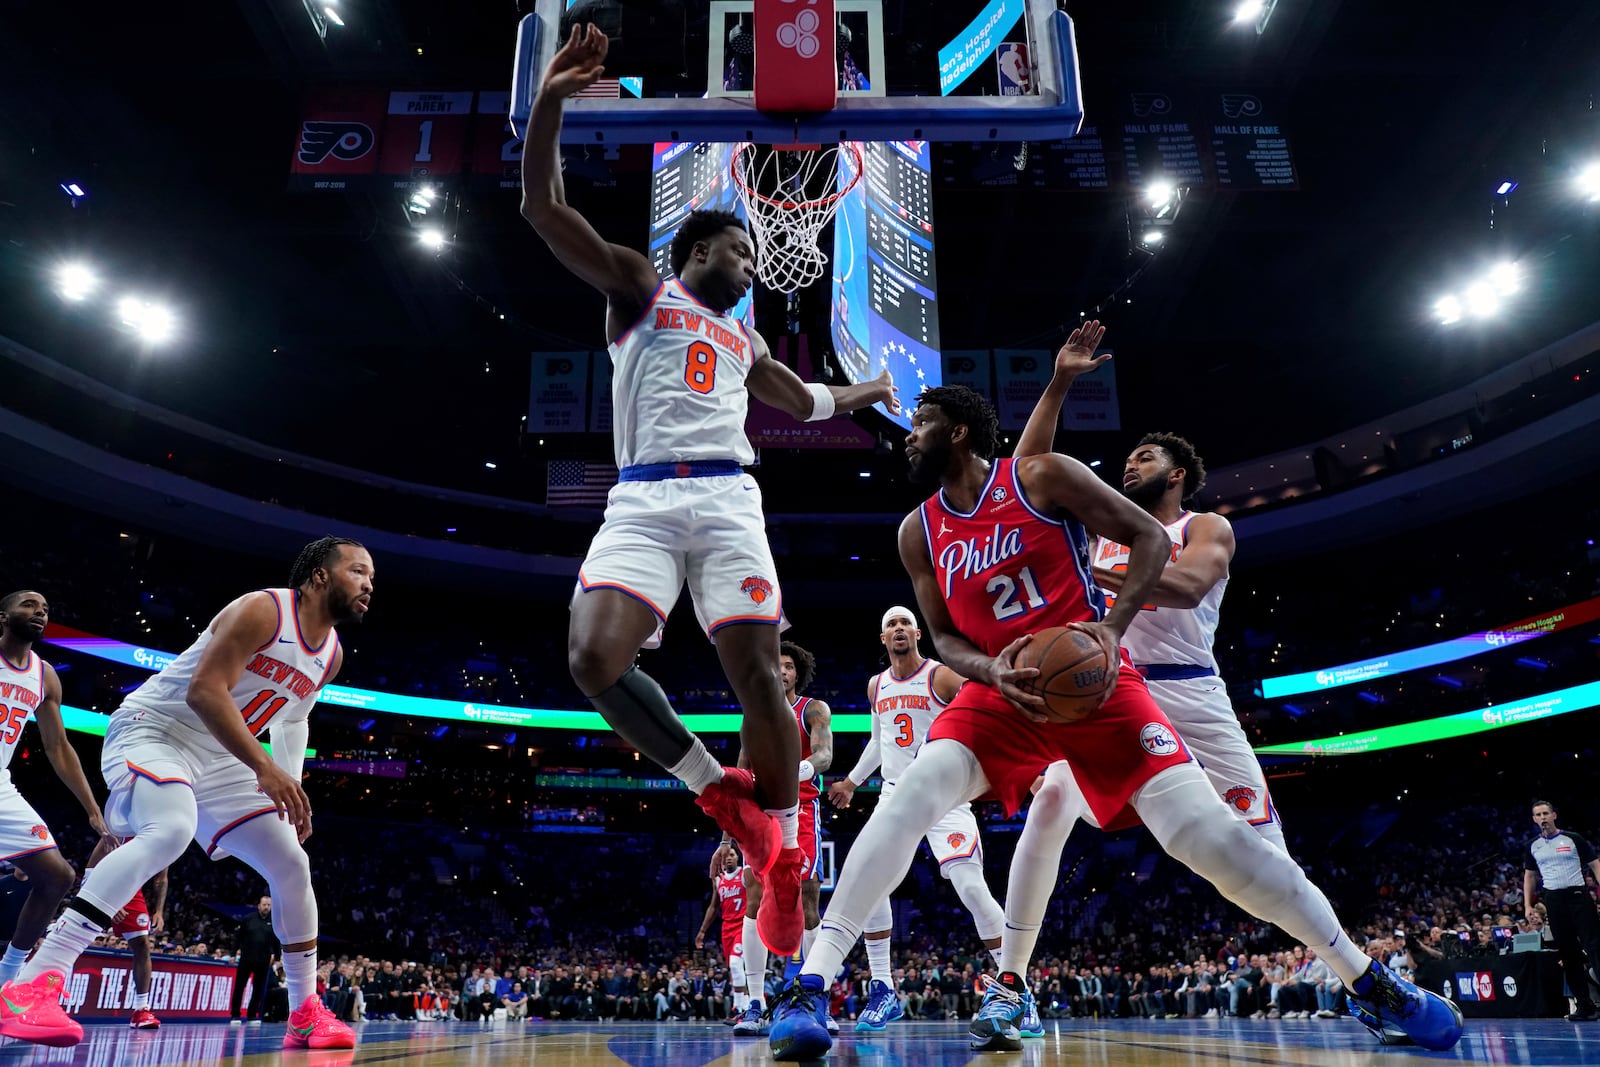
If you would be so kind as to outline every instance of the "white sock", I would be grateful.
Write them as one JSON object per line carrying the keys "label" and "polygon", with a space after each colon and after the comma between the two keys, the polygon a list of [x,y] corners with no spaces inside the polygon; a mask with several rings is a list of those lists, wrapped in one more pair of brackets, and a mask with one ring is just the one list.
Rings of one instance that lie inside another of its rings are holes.
{"label": "white sock", "polygon": [[314,947],[310,950],[285,950],[282,959],[285,979],[291,1011],[298,1010],[307,998],[315,995],[318,950]]}
{"label": "white sock", "polygon": [[765,1001],[765,987],[769,958],[769,951],[759,937],[756,918],[747,915],[743,920],[742,934],[744,949],[747,984],[751,999],[759,1004]]}
{"label": "white sock", "polygon": [[892,988],[894,984],[892,975],[891,952],[891,937],[875,939],[866,939],[865,944],[871,976],[876,981],[880,981]]}
{"label": "white sock", "polygon": [[[1001,947],[987,949],[995,963],[999,973],[1004,973],[1005,969],[1003,962],[1003,942]],[[1014,972],[1020,974],[1025,972]]]}
{"label": "white sock", "polygon": [[812,947],[817,937],[818,928],[808,928],[803,931],[801,955],[802,960],[809,955]]}
{"label": "white sock", "polygon": [[740,991],[735,991],[733,995],[733,1001],[736,1014],[742,1014],[746,1008],[750,999],[747,993]]}
{"label": "white sock", "polygon": [[766,813],[774,817],[778,822],[782,837],[782,848],[798,848],[798,814],[799,808],[798,803],[782,809],[763,809]]}
{"label": "white sock", "polygon": [[691,747],[677,763],[666,770],[682,781],[696,795],[701,794],[708,786],[722,780],[723,774],[722,766],[709,752],[698,738],[694,738]]}
{"label": "white sock", "polygon": [[150,993],[148,991],[141,993],[135,992],[134,1005],[135,1010],[147,1010],[149,1007]]}
{"label": "white sock", "polygon": [[0,960],[0,985],[13,980],[18,976],[26,960],[29,949],[12,944],[8,946]]}
{"label": "white sock", "polygon": [[28,981],[47,971],[57,971],[64,975],[70,974],[77,959],[93,940],[106,930],[70,906],[49,928],[32,959],[22,969],[17,980]]}

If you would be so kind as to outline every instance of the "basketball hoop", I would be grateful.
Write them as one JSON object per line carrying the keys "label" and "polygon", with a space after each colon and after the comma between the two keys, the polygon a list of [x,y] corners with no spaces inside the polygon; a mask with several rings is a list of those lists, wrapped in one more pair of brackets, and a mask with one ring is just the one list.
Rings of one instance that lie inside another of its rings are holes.
{"label": "basketball hoop", "polygon": [[[760,146],[747,142],[735,146],[731,166],[732,180],[746,209],[758,250],[757,275],[769,289],[792,294],[822,279],[830,260],[818,243],[822,231],[835,216],[842,198],[861,180],[862,152],[857,144],[773,146],[763,152]],[[850,162],[850,179],[842,189],[837,188],[841,153]]]}

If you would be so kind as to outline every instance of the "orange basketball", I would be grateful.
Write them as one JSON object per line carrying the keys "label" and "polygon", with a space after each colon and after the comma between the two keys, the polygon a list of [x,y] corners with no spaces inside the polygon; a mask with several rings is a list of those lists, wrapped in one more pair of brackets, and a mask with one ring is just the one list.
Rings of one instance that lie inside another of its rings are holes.
{"label": "orange basketball", "polygon": [[1103,695],[1114,682],[1111,666],[1101,645],[1085,633],[1065,627],[1051,627],[1038,632],[1016,657],[1015,664],[1018,668],[1036,668],[1041,673],[1024,686],[1045,699],[1044,713],[1051,722],[1064,723],[1078,722],[1099,706]]}

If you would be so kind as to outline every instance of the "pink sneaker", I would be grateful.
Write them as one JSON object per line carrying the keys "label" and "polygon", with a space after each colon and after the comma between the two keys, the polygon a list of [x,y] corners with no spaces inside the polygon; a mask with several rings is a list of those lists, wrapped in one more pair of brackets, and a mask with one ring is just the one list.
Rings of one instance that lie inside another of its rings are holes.
{"label": "pink sneaker", "polygon": [[159,1029],[161,1024],[158,1018],[146,1007],[145,1009],[137,1009],[133,1012],[130,1022],[130,1027],[136,1029]]}
{"label": "pink sneaker", "polygon": [[774,817],[764,812],[754,800],[754,777],[748,769],[724,767],[724,779],[707,787],[696,802],[726,832],[733,837],[743,851],[747,862],[760,875],[764,875],[776,859],[782,846],[782,836]]}
{"label": "pink sneaker", "polygon": [[352,1049],[355,1045],[355,1036],[352,1029],[333,1015],[316,996],[312,995],[290,1014],[282,1047],[292,1049]]}
{"label": "pink sneaker", "polygon": [[60,971],[45,971],[28,982],[12,981],[0,986],[0,1035],[44,1045],[66,1047],[78,1045],[83,1037],[83,1028],[62,1009],[59,999],[66,979]]}

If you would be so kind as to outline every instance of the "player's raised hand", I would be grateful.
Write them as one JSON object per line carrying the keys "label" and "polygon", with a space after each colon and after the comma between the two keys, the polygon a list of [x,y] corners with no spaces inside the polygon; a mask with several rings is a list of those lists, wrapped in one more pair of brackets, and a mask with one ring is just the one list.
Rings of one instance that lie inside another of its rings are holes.
{"label": "player's raised hand", "polygon": [[1074,329],[1055,357],[1054,372],[1056,377],[1070,380],[1093,371],[1112,357],[1110,352],[1097,357],[1095,353],[1105,333],[1105,327],[1097,320],[1091,320]]}
{"label": "player's raised hand", "polygon": [[732,850],[733,846],[730,842],[721,842],[712,855],[709,867],[709,874],[714,878],[723,873],[726,858]]}
{"label": "player's raised hand", "polygon": [[884,389],[884,395],[873,402],[883,402],[891,414],[899,414],[902,410],[898,395],[898,389],[892,378],[889,371],[885,368],[875,380],[874,384]]}
{"label": "player's raised hand", "polygon": [[309,801],[300,784],[275,763],[269,763],[258,775],[258,785],[262,793],[274,802],[279,820],[287,819],[294,827],[299,838],[303,841],[311,832],[311,811]]}
{"label": "player's raised hand", "polygon": [[1066,628],[1083,633],[1095,640],[1105,653],[1110,677],[1097,708],[1103,704],[1115,690],[1120,673],[1121,656],[1120,647],[1121,633],[1101,622],[1072,622]]}
{"label": "player's raised hand", "polygon": [[575,23],[566,42],[554,56],[546,70],[540,91],[563,99],[593,84],[604,72],[603,62],[608,50],[608,37],[593,24],[579,25]]}
{"label": "player's raised hand", "polygon": [[1010,643],[994,658],[990,672],[991,682],[1020,714],[1032,721],[1041,723],[1048,721],[1043,711],[1045,704],[1044,698],[1022,685],[1030,682],[1040,674],[1038,668],[1019,668],[1015,666],[1015,658],[1022,648],[1032,640],[1032,634],[1025,634]]}
{"label": "player's raised hand", "polygon": [[830,803],[841,810],[848,809],[851,805],[856,786],[849,778],[845,777],[831,784],[828,790],[828,796]]}

